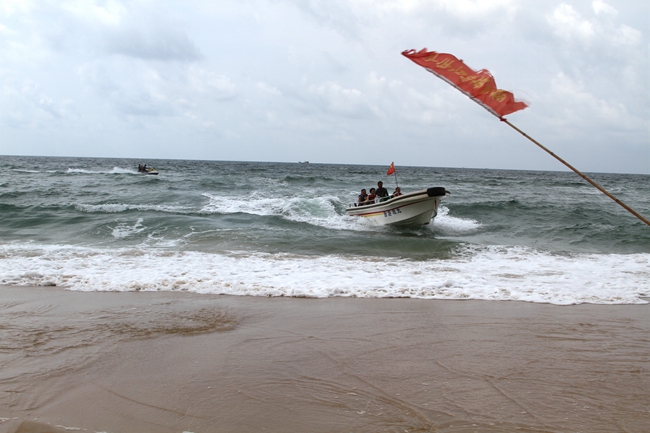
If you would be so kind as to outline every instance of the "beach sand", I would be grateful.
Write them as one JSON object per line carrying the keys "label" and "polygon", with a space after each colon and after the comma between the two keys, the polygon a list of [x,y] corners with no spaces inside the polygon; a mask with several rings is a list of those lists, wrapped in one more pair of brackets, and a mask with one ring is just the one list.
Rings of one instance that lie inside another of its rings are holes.
{"label": "beach sand", "polygon": [[588,305],[566,306],[513,302],[330,298],[326,299],[263,298],[156,292],[73,292],[54,287],[4,287],[0,287],[0,433],[39,433],[81,431],[114,433],[171,432],[642,432],[650,432],[650,305]]}

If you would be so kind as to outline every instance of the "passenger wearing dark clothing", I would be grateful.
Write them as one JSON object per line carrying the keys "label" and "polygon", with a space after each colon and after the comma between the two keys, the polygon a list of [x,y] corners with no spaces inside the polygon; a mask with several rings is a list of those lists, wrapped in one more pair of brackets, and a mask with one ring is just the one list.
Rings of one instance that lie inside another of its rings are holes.
{"label": "passenger wearing dark clothing", "polygon": [[383,182],[379,181],[377,185],[378,185],[378,187],[375,192],[376,196],[381,198],[386,197],[390,196],[389,195],[388,191],[383,187]]}
{"label": "passenger wearing dark clothing", "polygon": [[358,205],[364,205],[368,199],[368,197],[367,193],[365,189],[363,189],[362,188],[361,193],[358,197]]}

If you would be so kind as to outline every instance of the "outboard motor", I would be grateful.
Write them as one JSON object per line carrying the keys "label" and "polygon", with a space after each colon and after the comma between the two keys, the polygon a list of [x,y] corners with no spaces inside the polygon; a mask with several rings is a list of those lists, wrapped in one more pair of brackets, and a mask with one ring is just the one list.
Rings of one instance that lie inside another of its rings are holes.
{"label": "outboard motor", "polygon": [[449,192],[443,187],[432,187],[427,189],[427,194],[429,197],[444,196]]}

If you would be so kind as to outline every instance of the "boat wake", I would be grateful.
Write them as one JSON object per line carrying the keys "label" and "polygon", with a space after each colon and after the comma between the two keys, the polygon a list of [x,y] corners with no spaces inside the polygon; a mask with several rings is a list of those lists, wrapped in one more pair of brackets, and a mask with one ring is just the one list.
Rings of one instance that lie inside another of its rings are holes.
{"label": "boat wake", "polygon": [[71,174],[94,174],[92,175],[101,174],[140,174],[134,169],[126,169],[118,167],[114,167],[110,170],[93,170],[73,168],[68,168],[64,173]]}
{"label": "boat wake", "polygon": [[434,220],[435,232],[447,236],[454,236],[470,234],[479,230],[482,226],[482,224],[475,220],[456,217],[449,215],[449,209],[442,204],[439,209],[437,217]]}
{"label": "boat wake", "polygon": [[227,197],[217,196],[204,192],[203,196],[209,198],[209,202],[199,212],[206,214],[233,214],[242,213],[261,216],[276,216],[292,222],[304,223],[335,230],[372,230],[371,226],[356,219],[350,218],[342,213],[343,205],[340,199],[334,196],[323,196],[307,198],[303,197],[260,197],[257,193],[248,198],[236,197]]}

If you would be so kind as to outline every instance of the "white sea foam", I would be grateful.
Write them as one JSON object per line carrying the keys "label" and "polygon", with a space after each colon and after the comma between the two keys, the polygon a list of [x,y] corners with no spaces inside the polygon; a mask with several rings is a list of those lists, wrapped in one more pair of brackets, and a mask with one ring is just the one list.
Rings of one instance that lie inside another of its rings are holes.
{"label": "white sea foam", "polygon": [[87,170],[83,169],[78,169],[68,168],[66,172],[67,173],[74,173],[93,174],[99,173],[101,172]]}
{"label": "white sea foam", "polygon": [[481,227],[480,223],[471,219],[465,219],[457,217],[453,217],[449,215],[449,210],[446,206],[441,205],[438,211],[438,215],[434,218],[434,223],[437,231],[445,235],[456,235],[472,233]]}
{"label": "white sea foam", "polygon": [[552,254],[525,247],[483,246],[468,247],[465,252],[452,259],[419,261],[378,257],[316,256],[234,252],[217,254],[211,253],[137,249],[105,250],[65,246],[0,245],[0,284],[25,285],[57,285],[83,291],[173,290],[215,294],[262,296],[323,297],[406,297],[428,299],[456,299],[511,300],[559,304],[595,303],[602,304],[634,304],[647,303],[642,297],[650,295],[650,254],[580,254],[564,255]]}
{"label": "white sea foam", "polygon": [[115,203],[109,203],[105,204],[96,205],[84,204],[79,204],[75,205],[75,209],[90,213],[117,213],[124,212],[128,210],[149,211],[153,211],[171,213],[190,213],[193,209],[187,206],[169,205],[144,205],[146,204],[139,205]]}
{"label": "white sea foam", "polygon": [[114,167],[113,169],[108,172],[108,173],[121,174],[139,174],[136,170],[132,169],[125,169],[118,167]]}
{"label": "white sea foam", "polygon": [[73,174],[71,173],[78,174],[132,174],[139,175],[138,171],[134,169],[126,169],[119,167],[114,167],[110,170],[92,170],[72,168],[68,168],[65,173]]}
{"label": "white sea foam", "polygon": [[144,218],[138,218],[136,222],[132,225],[130,225],[126,222],[121,222],[117,224],[117,226],[112,229],[112,234],[114,238],[119,239],[125,238],[141,232],[146,229],[142,224]]}
{"label": "white sea foam", "polygon": [[368,230],[373,228],[365,223],[361,219],[339,214],[336,210],[337,205],[341,207],[339,198],[335,196],[301,197],[262,197],[256,194],[249,197],[219,197],[205,192],[203,195],[211,200],[201,209],[200,213],[213,214],[211,213],[228,214],[243,213],[264,216],[277,216],[292,221],[305,223],[336,230]]}

